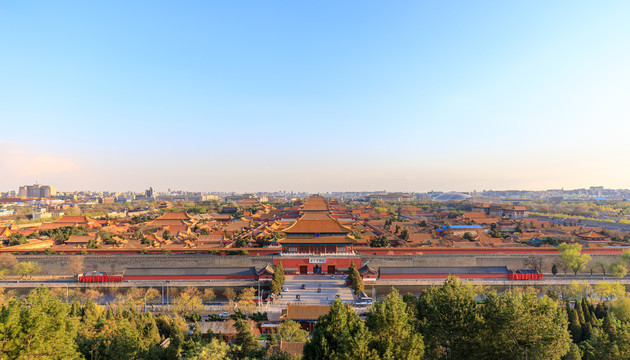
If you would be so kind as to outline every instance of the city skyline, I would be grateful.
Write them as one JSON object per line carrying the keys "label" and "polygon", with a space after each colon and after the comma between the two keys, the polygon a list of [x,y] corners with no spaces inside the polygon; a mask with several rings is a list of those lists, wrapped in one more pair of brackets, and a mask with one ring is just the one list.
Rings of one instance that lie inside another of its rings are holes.
{"label": "city skyline", "polygon": [[449,4],[357,2],[333,3],[189,3],[185,5],[154,2],[92,4],[43,2],[4,4],[0,7],[0,35],[6,55],[0,59],[0,117],[2,124],[0,168],[2,192],[37,182],[56,186],[58,190],[144,191],[149,185],[159,190],[246,192],[287,190],[315,193],[337,191],[458,191],[515,189],[536,190],[598,186],[616,189],[630,188],[630,169],[624,166],[630,113],[626,100],[630,94],[630,51],[625,44],[630,36],[629,3],[617,1],[598,4],[538,1],[519,4],[454,2]]}

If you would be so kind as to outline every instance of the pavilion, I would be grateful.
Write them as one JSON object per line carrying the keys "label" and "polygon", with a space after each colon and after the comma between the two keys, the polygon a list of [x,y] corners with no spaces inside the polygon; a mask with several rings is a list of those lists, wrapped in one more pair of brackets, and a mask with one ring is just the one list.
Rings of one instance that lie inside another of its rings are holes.
{"label": "pavilion", "polygon": [[351,262],[355,262],[355,266],[360,267],[360,259],[355,257],[353,247],[357,242],[351,234],[352,230],[342,224],[330,215],[330,209],[325,199],[319,196],[310,196],[301,208],[301,217],[292,225],[281,231],[287,236],[277,241],[282,247],[280,259],[275,259],[274,263],[282,262],[285,271],[303,274],[334,274],[338,272],[346,272]]}

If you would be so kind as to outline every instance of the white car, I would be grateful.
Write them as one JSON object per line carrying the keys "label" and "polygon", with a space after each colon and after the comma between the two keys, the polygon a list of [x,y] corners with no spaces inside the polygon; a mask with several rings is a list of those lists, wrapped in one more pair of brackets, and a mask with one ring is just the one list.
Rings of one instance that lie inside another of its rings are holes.
{"label": "white car", "polygon": [[226,312],[222,312],[224,313],[220,313],[219,316],[224,317],[229,317],[230,315],[230,313]]}
{"label": "white car", "polygon": [[288,287],[282,287],[282,291],[285,292],[289,290]]}

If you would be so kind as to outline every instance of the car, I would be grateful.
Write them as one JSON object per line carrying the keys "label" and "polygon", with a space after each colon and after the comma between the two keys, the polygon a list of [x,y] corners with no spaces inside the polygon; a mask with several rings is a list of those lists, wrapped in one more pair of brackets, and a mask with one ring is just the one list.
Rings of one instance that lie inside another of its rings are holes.
{"label": "car", "polygon": [[338,295],[337,293],[335,296],[336,299],[339,299],[340,297],[339,293]]}
{"label": "car", "polygon": [[367,316],[368,313],[366,312],[361,312],[363,313],[359,313],[358,316]]}
{"label": "car", "polygon": [[285,292],[289,290],[288,287],[282,287],[282,291]]}
{"label": "car", "polygon": [[304,285],[303,283],[301,286],[301,289],[305,289],[306,287],[305,283]]}
{"label": "car", "polygon": [[333,275],[332,274],[330,278],[332,279],[335,279],[335,276]]}
{"label": "car", "polygon": [[224,317],[229,317],[230,315],[230,313],[228,312],[222,312],[224,313],[220,313],[219,316]]}

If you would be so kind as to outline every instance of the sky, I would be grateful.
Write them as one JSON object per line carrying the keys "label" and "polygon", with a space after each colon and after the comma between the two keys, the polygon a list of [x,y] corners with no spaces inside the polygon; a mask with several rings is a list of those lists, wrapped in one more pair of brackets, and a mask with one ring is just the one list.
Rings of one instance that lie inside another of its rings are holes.
{"label": "sky", "polygon": [[90,190],[122,191],[165,190],[258,192],[262,191],[454,191],[602,187],[630,188],[629,148],[630,114],[630,2],[626,1],[189,1],[110,1],[94,2],[68,1],[0,1],[0,191],[15,190],[23,184],[51,184],[61,191]]}

